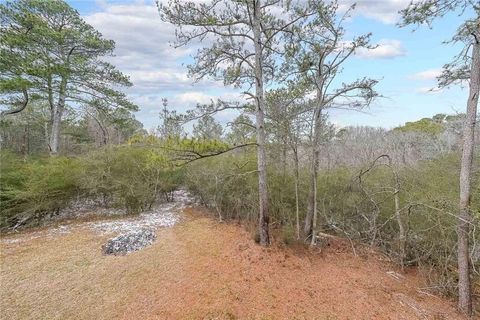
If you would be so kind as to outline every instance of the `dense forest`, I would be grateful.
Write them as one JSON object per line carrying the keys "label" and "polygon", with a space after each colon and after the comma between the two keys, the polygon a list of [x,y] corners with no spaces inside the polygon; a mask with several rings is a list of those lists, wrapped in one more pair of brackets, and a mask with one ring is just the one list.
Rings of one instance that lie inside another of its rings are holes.
{"label": "dense forest", "polygon": [[[132,85],[128,77],[108,61],[116,45],[83,20],[80,14],[63,0],[14,0],[0,4],[1,25],[0,44],[0,87],[2,111],[0,121],[0,227],[5,234],[44,225],[62,216],[75,203],[91,202],[100,208],[116,208],[128,216],[148,211],[157,203],[171,202],[175,190],[188,190],[214,219],[224,222],[238,221],[250,232],[253,240],[260,246],[282,245],[312,248],[322,246],[324,238],[333,235],[347,239],[354,253],[363,245],[380,250],[403,270],[415,267],[428,280],[428,292],[458,299],[459,310],[466,315],[473,315],[480,296],[480,134],[477,109],[480,84],[480,5],[473,0],[425,0],[412,3],[400,12],[399,28],[422,28],[452,12],[474,12],[473,18],[460,25],[452,41],[462,44],[463,50],[453,61],[447,61],[438,81],[438,87],[465,86],[469,95],[458,103],[459,114],[438,114],[389,129],[373,126],[339,126],[330,119],[329,111],[338,109],[361,112],[384,95],[378,88],[380,80],[365,74],[346,83],[340,75],[349,75],[347,62],[360,50],[374,49],[369,33],[350,39],[344,26],[355,10],[355,4],[343,12],[335,0],[281,1],[267,0],[191,2],[176,0],[158,2],[159,19],[176,26],[176,41],[171,51],[193,42],[201,45],[187,69],[192,79],[212,78],[238,90],[244,102],[217,100],[183,112],[174,108],[166,97],[158,108],[156,129],[146,130],[134,114],[142,107],[132,103],[124,89]],[[234,116],[226,123],[221,123],[215,115],[227,111]]]}

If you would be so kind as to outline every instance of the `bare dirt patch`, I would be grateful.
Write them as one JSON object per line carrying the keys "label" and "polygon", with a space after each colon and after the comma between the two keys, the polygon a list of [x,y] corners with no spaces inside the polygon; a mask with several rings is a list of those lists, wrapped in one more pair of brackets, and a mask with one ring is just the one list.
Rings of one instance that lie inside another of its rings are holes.
{"label": "bare dirt patch", "polygon": [[[187,209],[183,221],[171,228],[157,229],[157,239],[151,246],[125,256],[103,256],[100,248],[108,236],[87,228],[72,226],[68,232],[49,237],[39,237],[17,242],[2,241],[0,278],[1,318],[6,319],[462,319],[456,312],[452,302],[436,297],[418,293],[422,280],[412,272],[397,278],[387,272],[397,271],[377,255],[355,257],[351,252],[338,246],[331,246],[321,251],[302,251],[274,246],[265,249],[256,245],[242,226],[216,222],[191,209]],[[27,233],[16,237],[29,237]]]}

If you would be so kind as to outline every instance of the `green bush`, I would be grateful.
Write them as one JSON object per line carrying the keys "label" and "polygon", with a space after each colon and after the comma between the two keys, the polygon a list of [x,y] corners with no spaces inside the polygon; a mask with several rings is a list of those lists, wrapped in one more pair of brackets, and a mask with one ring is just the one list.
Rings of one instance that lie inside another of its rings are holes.
{"label": "green bush", "polygon": [[55,158],[36,159],[25,162],[21,159],[9,153],[2,152],[0,156],[1,166],[0,182],[1,186],[0,192],[1,206],[0,227],[14,226],[32,219],[39,219],[46,215],[57,212],[69,202],[78,192],[78,188],[77,181],[81,171],[81,163],[78,159],[61,157]]}
{"label": "green bush", "polygon": [[167,194],[177,188],[182,182],[182,172],[171,164],[163,153],[157,149],[128,146],[122,146],[113,148],[104,149],[93,153],[85,157],[84,169],[79,181],[80,186],[92,196],[101,195],[106,203],[125,208],[127,212],[133,214],[141,212],[151,206],[155,201],[159,193]]}
{"label": "green bush", "polygon": [[0,199],[1,203],[0,218],[0,227],[5,228],[36,221],[46,216],[57,213],[76,197],[102,197],[105,206],[113,206],[125,208],[128,213],[136,214],[150,207],[162,193],[166,197],[183,182],[183,170],[176,167],[159,149],[143,147],[123,146],[103,149],[91,152],[79,157],[73,157],[33,158],[25,160],[9,152],[0,152],[1,163],[0,168]]}

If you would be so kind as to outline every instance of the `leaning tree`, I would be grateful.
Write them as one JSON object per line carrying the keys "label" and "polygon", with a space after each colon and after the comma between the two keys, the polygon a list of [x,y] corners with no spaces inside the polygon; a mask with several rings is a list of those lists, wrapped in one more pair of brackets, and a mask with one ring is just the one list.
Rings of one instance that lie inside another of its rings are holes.
{"label": "leaning tree", "polygon": [[[0,30],[0,82],[1,104],[11,108],[1,113],[5,115],[22,111],[31,100],[40,100],[48,103],[50,114],[49,126],[50,132],[48,148],[52,156],[58,153],[62,118],[68,105],[75,107],[86,106],[105,111],[120,108],[131,111],[137,110],[137,106],[128,101],[125,94],[116,90],[117,86],[131,86],[129,79],[112,65],[99,58],[112,54],[115,45],[113,41],[104,39],[101,34],[83,20],[79,13],[62,0],[16,0],[0,4],[1,25]],[[20,105],[12,108],[11,105]]]}

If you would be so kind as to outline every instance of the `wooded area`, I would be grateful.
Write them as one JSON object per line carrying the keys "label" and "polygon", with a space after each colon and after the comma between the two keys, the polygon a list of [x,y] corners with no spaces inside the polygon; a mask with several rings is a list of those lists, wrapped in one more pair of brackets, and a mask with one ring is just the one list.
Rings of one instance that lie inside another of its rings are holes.
{"label": "wooded area", "polygon": [[[0,86],[2,111],[0,121],[0,199],[1,203],[0,226],[5,232],[35,226],[58,215],[74,201],[93,201],[101,207],[120,208],[133,215],[146,211],[159,201],[171,201],[173,191],[186,187],[220,221],[236,220],[256,228],[251,237],[262,247],[276,242],[321,248],[323,237],[328,234],[348,239],[354,253],[358,246],[365,245],[380,250],[403,269],[416,266],[429,281],[429,292],[457,298],[459,311],[473,318],[480,295],[480,134],[477,109],[480,90],[480,4],[469,0],[423,0],[412,3],[401,12],[400,28],[422,28],[452,12],[474,12],[474,18],[464,21],[449,41],[462,45],[463,50],[451,61],[446,61],[437,87],[467,86],[469,95],[457,105],[463,109],[457,114],[438,114],[389,129],[370,126],[339,126],[332,123],[328,111],[337,109],[362,112],[384,96],[377,86],[382,81],[367,74],[350,78],[348,62],[360,50],[374,50],[370,32],[350,39],[344,26],[356,10],[355,4],[343,11],[337,1],[218,0],[203,2],[176,0],[157,2],[160,19],[177,27],[173,51],[193,43],[200,47],[188,69],[191,80],[214,79],[238,90],[245,102],[218,100],[181,112],[172,108],[166,97],[158,107],[158,127],[154,130],[146,131],[133,114],[142,107],[131,102],[124,88],[132,86],[129,78],[108,61],[116,45],[84,21],[78,12],[62,0],[14,0],[0,4]],[[215,115],[227,111],[234,115],[226,125],[219,122]]]}

